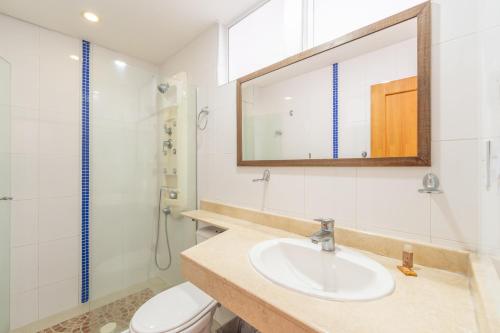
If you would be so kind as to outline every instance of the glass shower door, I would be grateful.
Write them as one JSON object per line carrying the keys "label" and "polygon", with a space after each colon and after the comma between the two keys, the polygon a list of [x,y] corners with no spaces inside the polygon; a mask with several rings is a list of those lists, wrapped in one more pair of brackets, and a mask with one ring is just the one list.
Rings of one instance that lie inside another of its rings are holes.
{"label": "glass shower door", "polygon": [[0,57],[0,333],[5,333],[9,332],[10,310],[10,202],[11,198],[10,183],[10,64]]}

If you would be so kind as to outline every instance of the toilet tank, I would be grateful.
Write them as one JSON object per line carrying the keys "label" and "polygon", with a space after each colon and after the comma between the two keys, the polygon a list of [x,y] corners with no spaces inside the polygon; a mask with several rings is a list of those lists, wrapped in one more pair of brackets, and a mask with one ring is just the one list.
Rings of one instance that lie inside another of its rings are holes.
{"label": "toilet tank", "polygon": [[214,226],[206,226],[198,229],[196,233],[196,237],[197,243],[200,243],[223,232],[225,230]]}

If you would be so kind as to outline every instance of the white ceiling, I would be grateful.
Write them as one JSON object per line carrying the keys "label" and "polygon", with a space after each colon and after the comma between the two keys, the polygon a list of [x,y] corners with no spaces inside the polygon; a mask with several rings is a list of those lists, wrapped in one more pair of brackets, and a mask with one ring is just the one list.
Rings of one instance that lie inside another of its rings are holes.
{"label": "white ceiling", "polygon": [[[156,64],[160,64],[211,25],[217,22],[227,24],[263,0],[85,0],[0,0],[0,12],[49,29],[61,32],[74,37],[85,39],[100,45]],[[82,11],[92,11],[100,17],[100,22],[95,24],[85,21],[81,16]]]}

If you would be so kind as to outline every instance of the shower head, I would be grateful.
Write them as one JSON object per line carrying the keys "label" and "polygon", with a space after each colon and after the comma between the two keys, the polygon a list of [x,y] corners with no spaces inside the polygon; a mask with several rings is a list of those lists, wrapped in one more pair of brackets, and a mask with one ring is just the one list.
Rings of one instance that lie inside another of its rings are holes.
{"label": "shower head", "polygon": [[159,93],[164,94],[168,91],[169,87],[170,87],[168,83],[160,83],[157,87]]}

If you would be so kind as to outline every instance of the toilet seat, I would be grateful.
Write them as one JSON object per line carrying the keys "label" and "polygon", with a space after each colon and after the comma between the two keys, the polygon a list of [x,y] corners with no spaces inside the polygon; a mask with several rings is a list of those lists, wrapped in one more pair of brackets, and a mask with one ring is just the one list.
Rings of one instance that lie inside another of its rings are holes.
{"label": "toilet seat", "polygon": [[155,296],[142,305],[135,313],[130,323],[130,333],[171,333],[180,332],[194,325],[199,321],[203,319],[207,314],[211,316],[211,312],[216,307],[217,302],[201,290],[189,282],[186,282],[169,289]]}

